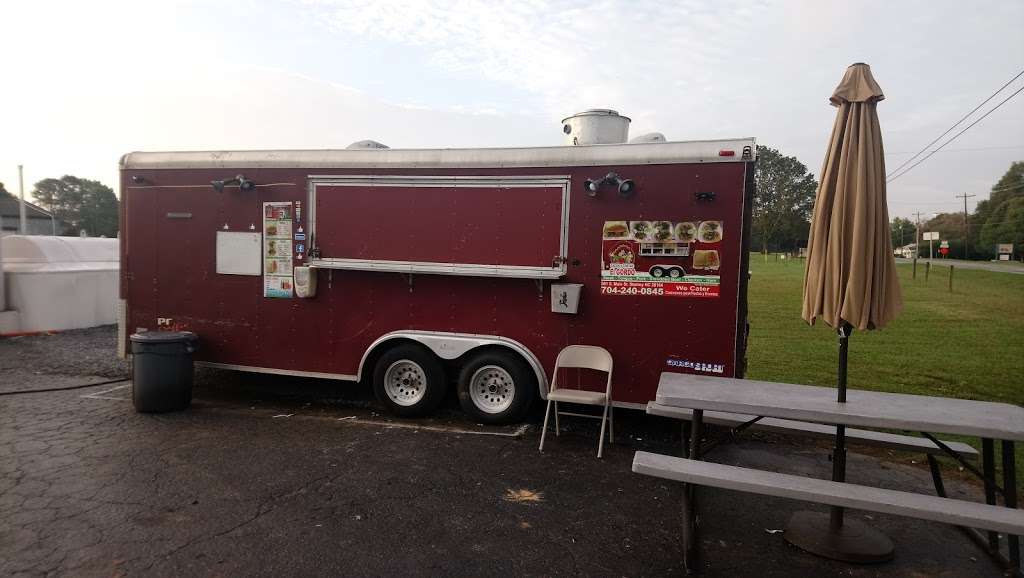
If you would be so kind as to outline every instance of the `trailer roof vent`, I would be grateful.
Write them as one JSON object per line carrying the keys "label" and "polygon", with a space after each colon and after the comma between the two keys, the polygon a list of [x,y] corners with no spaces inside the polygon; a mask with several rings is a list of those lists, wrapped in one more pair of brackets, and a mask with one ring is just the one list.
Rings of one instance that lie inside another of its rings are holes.
{"label": "trailer roof vent", "polygon": [[661,143],[666,142],[666,138],[661,132],[651,132],[640,135],[629,140],[629,144],[648,143]]}
{"label": "trailer roof vent", "polygon": [[567,145],[585,145],[627,143],[630,118],[620,115],[617,111],[609,109],[589,109],[566,118],[562,120],[563,142]]}
{"label": "trailer roof vent", "polygon": [[384,144],[377,141],[371,140],[361,140],[352,143],[345,148],[348,149],[388,149],[391,148]]}

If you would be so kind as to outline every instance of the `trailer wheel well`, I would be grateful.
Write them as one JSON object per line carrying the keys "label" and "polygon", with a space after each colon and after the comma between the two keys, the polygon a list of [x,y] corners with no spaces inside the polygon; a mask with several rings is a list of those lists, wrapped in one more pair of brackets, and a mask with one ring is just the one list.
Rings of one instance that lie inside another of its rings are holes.
{"label": "trailer wheel well", "polygon": [[409,344],[418,346],[429,351],[423,344],[408,338],[396,337],[379,343],[375,345],[368,351],[360,368],[360,384],[372,384],[373,376],[373,370],[379,358],[388,350],[402,345]]}
{"label": "trailer wheel well", "polygon": [[544,370],[534,353],[519,342],[499,336],[459,334],[411,330],[393,332],[380,337],[368,348],[359,366],[357,375],[361,383],[366,383],[372,374],[372,369],[381,355],[392,347],[408,343],[414,343],[438,356],[445,364],[460,365],[468,355],[479,353],[482,349],[498,351],[510,351],[521,357],[535,372],[538,383],[540,397],[546,400],[548,383]]}
{"label": "trailer wheel well", "polygon": [[461,365],[471,357],[483,352],[511,352],[520,358],[525,362],[529,364],[529,360],[523,357],[521,353],[507,346],[496,344],[486,344],[472,348],[451,361],[458,365]]}

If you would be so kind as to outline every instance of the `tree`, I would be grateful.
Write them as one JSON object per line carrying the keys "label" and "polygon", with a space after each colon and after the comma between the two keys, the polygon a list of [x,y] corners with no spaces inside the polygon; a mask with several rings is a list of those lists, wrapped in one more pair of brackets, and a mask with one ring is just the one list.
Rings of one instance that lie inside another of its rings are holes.
{"label": "tree", "polygon": [[61,233],[76,235],[83,229],[91,236],[116,236],[119,228],[118,211],[118,201],[112,189],[97,181],[66,175],[58,179],[48,178],[36,183],[32,194],[41,206],[50,210],[56,218],[65,224],[65,230]]}
{"label": "tree", "polygon": [[973,222],[979,226],[982,226],[989,221],[998,207],[1003,203],[1014,198],[1024,196],[1024,161],[1013,162],[1004,175],[992,188],[989,199],[980,201],[975,209]]}
{"label": "tree", "polygon": [[796,248],[797,244],[807,238],[809,223],[817,186],[814,176],[807,171],[807,167],[794,157],[785,156],[775,149],[759,145],[757,149],[758,157],[755,174],[756,191],[753,210],[753,237],[759,240],[763,253],[767,253],[770,246]]}
{"label": "tree", "polygon": [[6,197],[4,196],[14,197],[13,193],[11,193],[5,189],[4,183],[0,182],[0,197]]}
{"label": "tree", "polygon": [[1015,245],[1014,250],[1019,252],[1024,245],[1024,196],[1017,196],[1001,203],[992,213],[989,219],[981,228],[979,236],[980,245],[979,252],[986,253],[991,258],[995,251],[995,245],[1005,243],[1011,243]]}
{"label": "tree", "polygon": [[986,258],[991,258],[994,252],[994,245],[1002,243],[1013,243],[1017,250],[1024,242],[1024,161],[1013,162],[1004,175],[992,188],[989,199],[979,202],[972,220],[973,226],[977,233],[974,242],[978,249],[978,253]]}
{"label": "tree", "polygon": [[891,231],[892,247],[897,248],[916,242],[915,226],[914,222],[904,218],[897,217],[891,220]]}

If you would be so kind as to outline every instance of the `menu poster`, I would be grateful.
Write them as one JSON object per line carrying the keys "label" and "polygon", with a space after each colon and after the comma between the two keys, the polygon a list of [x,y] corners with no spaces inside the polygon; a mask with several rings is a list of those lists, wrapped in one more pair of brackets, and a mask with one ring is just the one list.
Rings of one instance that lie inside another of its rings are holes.
{"label": "menu poster", "polygon": [[723,221],[700,221],[695,219],[688,221],[605,221],[602,235],[602,265],[600,285],[601,295],[719,298],[720,294],[720,248],[723,237]]}
{"label": "menu poster", "polygon": [[264,297],[277,298],[293,298],[292,259],[292,222],[293,206],[291,201],[285,202],[263,202],[263,259]]}

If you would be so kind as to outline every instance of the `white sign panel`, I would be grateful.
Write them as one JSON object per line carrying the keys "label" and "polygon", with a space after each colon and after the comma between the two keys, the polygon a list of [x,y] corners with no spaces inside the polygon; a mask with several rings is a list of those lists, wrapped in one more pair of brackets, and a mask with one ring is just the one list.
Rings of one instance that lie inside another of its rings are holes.
{"label": "white sign panel", "polygon": [[262,272],[261,264],[262,257],[261,234],[256,232],[232,232],[218,231],[216,239],[216,273],[221,274],[246,275],[259,276]]}
{"label": "white sign panel", "polygon": [[939,232],[927,232],[923,233],[923,240],[939,240],[940,236]]}

